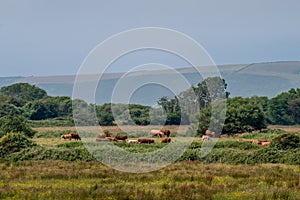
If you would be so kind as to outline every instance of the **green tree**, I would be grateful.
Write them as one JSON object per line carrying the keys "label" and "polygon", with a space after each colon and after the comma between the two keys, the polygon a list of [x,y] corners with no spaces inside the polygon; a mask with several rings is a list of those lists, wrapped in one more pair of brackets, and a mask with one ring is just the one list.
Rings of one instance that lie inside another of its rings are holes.
{"label": "green tree", "polygon": [[100,124],[96,121],[95,109],[96,107],[95,105],[86,103],[84,100],[76,99],[72,101],[72,106],[73,111],[74,121],[75,124],[81,126],[95,126]]}
{"label": "green tree", "polygon": [[[219,101],[214,103],[215,109],[217,109],[219,113],[215,113],[213,117],[211,114],[211,106],[201,110],[199,121],[198,133],[201,135],[209,128],[209,125],[211,125],[212,129],[220,130],[224,122],[222,133],[226,133],[229,134],[246,132],[250,130],[260,130],[266,127],[266,122],[264,113],[259,105],[255,104],[253,99],[248,98],[236,97],[227,99],[226,111],[224,106],[224,102]],[[226,114],[225,123],[223,116],[225,116],[225,110]]]}
{"label": "green tree", "polygon": [[239,133],[248,131],[249,129],[260,130],[264,128],[266,128],[266,122],[264,113],[259,105],[255,104],[254,100],[249,98],[235,97],[236,98],[228,99],[227,103],[226,116],[225,122],[223,130],[224,133]]}
{"label": "green tree", "polygon": [[291,115],[292,119],[295,123],[300,124],[300,99],[296,99],[289,102],[289,108],[291,112]]}
{"label": "green tree", "polygon": [[290,125],[295,124],[295,121],[293,120],[292,113],[290,109],[291,108],[289,102],[300,97],[298,97],[300,94],[300,90],[298,90],[292,89],[287,92],[284,92],[271,99],[270,100],[268,104],[267,114],[268,120],[269,118],[269,123],[274,124],[286,125]]}
{"label": "green tree", "polygon": [[31,85],[27,83],[17,83],[9,86],[3,87],[0,90],[0,94],[13,97],[17,99],[20,99],[24,101],[29,101],[41,99],[47,96],[47,94],[45,90],[39,88],[34,85]]}
{"label": "green tree", "polygon": [[104,125],[106,126],[110,125],[114,125],[114,119],[111,108],[111,103],[106,103],[106,104],[98,106],[96,106],[96,114],[100,125]]}
{"label": "green tree", "polygon": [[219,77],[208,77],[203,81],[198,84],[197,87],[193,87],[194,91],[196,94],[198,102],[200,105],[200,109],[208,107],[211,103],[220,100],[228,98],[230,93],[226,91],[227,87],[227,84],[224,79],[222,79]]}

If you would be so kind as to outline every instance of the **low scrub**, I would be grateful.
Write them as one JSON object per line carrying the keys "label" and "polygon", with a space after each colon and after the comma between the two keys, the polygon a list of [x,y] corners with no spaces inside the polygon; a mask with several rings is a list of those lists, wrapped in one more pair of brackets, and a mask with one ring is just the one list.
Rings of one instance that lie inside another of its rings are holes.
{"label": "low scrub", "polygon": [[22,149],[26,149],[31,148],[37,146],[32,140],[25,136],[25,134],[21,133],[10,133],[8,134],[7,134],[0,139],[0,157],[7,157],[12,153],[21,151]]}
{"label": "low scrub", "polygon": [[296,148],[300,148],[300,136],[292,133],[287,133],[280,135],[273,139],[271,143],[271,146],[276,148],[279,149],[285,149]]}

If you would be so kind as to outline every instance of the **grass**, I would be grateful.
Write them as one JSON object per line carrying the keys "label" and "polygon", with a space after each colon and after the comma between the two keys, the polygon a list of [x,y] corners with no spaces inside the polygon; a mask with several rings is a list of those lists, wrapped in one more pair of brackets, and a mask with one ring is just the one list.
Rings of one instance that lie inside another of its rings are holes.
{"label": "grass", "polygon": [[[110,133],[115,134],[122,132],[128,132],[132,134],[139,133],[145,133],[149,134],[150,130],[163,128],[164,129],[168,129],[172,132],[177,132],[179,129],[179,127],[175,125],[168,125],[163,127],[154,125],[144,126],[122,125],[124,126],[102,126],[103,130],[108,130]],[[35,130],[39,132],[54,131],[59,131],[74,130],[77,128],[78,130],[90,132],[98,132],[99,130],[99,126],[92,126],[78,127],[70,126],[66,126],[64,127],[40,127],[32,128]],[[180,131],[184,132],[189,127],[182,125],[184,126],[180,126]]]}
{"label": "grass", "polygon": [[300,198],[300,167],[296,166],[273,164],[247,165],[207,164],[202,164],[198,162],[188,162],[188,161],[176,163],[158,171],[144,174],[134,174],[119,172],[111,169],[95,161],[89,162],[71,162],[47,160],[49,161],[27,161],[11,163],[3,161],[0,165],[0,199],[114,199],[226,199],[288,199],[295,200]]}
{"label": "grass", "polygon": [[[63,140],[59,136],[74,130],[74,127],[59,127],[47,128],[35,128],[39,131],[32,140],[37,144],[27,146],[4,157],[0,158],[0,199],[115,199],[215,199],[219,200],[252,199],[289,199],[293,200],[300,199],[300,148],[280,150],[269,146],[263,147],[246,141],[261,139],[269,140],[286,132],[281,130],[269,130],[220,138],[209,155],[203,158],[199,158],[199,153],[202,143],[201,138],[196,138],[186,152],[175,163],[155,172],[140,174],[125,173],[114,170],[97,162],[89,153],[80,141]],[[155,144],[141,144],[113,143],[117,146],[131,152],[152,152],[168,145],[160,143],[160,139],[155,138]],[[95,138],[97,134],[95,127],[87,127],[87,134],[91,135],[90,141],[91,145],[95,144]],[[135,131],[129,132],[129,137],[134,137],[139,133],[146,132],[146,127],[142,127]],[[114,135],[122,131],[116,127],[104,127]],[[171,131],[176,132],[176,127],[170,127]],[[183,136],[182,141],[191,139]],[[173,141],[180,140],[177,136]],[[128,126],[129,130],[134,126]]]}

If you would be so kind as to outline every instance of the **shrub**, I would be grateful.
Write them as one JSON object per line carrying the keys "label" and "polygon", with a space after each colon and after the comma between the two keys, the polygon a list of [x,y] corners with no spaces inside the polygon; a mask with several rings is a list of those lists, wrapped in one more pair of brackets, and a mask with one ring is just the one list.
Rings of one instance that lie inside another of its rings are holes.
{"label": "shrub", "polygon": [[280,135],[275,138],[272,140],[271,145],[272,147],[276,147],[278,149],[283,149],[296,148],[300,147],[300,137],[298,135],[290,133],[287,133]]}
{"label": "shrub", "polygon": [[13,132],[18,133],[24,133],[26,136],[31,137],[35,134],[35,130],[34,132],[26,123],[24,118],[20,116],[12,115],[8,115],[1,118],[0,119],[0,137],[4,136],[5,134]]}
{"label": "shrub", "polygon": [[25,136],[24,134],[20,133],[10,133],[1,138],[0,143],[0,157],[4,157],[12,153],[21,151],[23,149],[30,148],[36,146],[36,144]]}

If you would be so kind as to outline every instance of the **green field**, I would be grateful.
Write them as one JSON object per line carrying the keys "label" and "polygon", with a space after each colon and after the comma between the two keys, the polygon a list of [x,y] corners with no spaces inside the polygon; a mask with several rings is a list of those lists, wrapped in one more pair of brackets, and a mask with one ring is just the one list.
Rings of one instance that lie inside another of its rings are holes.
{"label": "green field", "polygon": [[[280,127],[274,127],[268,130],[231,136],[222,136],[216,144],[210,154],[203,158],[198,157],[202,143],[201,138],[196,138],[184,154],[174,163],[158,171],[137,174],[121,172],[108,167],[95,160],[80,141],[61,140],[60,135],[70,132],[73,127],[53,127],[36,129],[38,131],[32,139],[20,137],[21,141],[12,141],[7,145],[0,140],[0,154],[4,152],[0,161],[0,199],[221,199],[284,199],[300,199],[300,148],[277,149],[274,145],[265,147],[255,144],[256,140],[262,139],[270,141],[279,136],[288,132],[292,132],[296,135],[300,135],[299,127],[288,127],[287,131]],[[117,146],[131,152],[153,152],[168,145],[160,143],[160,139],[155,138],[155,144],[131,144],[114,142]],[[97,134],[91,126],[89,133],[93,142]],[[114,127],[106,127],[114,135],[120,131]],[[170,128],[173,136],[178,127],[175,126]],[[138,132],[126,133],[133,138]],[[172,137],[173,142],[180,138]]]}

